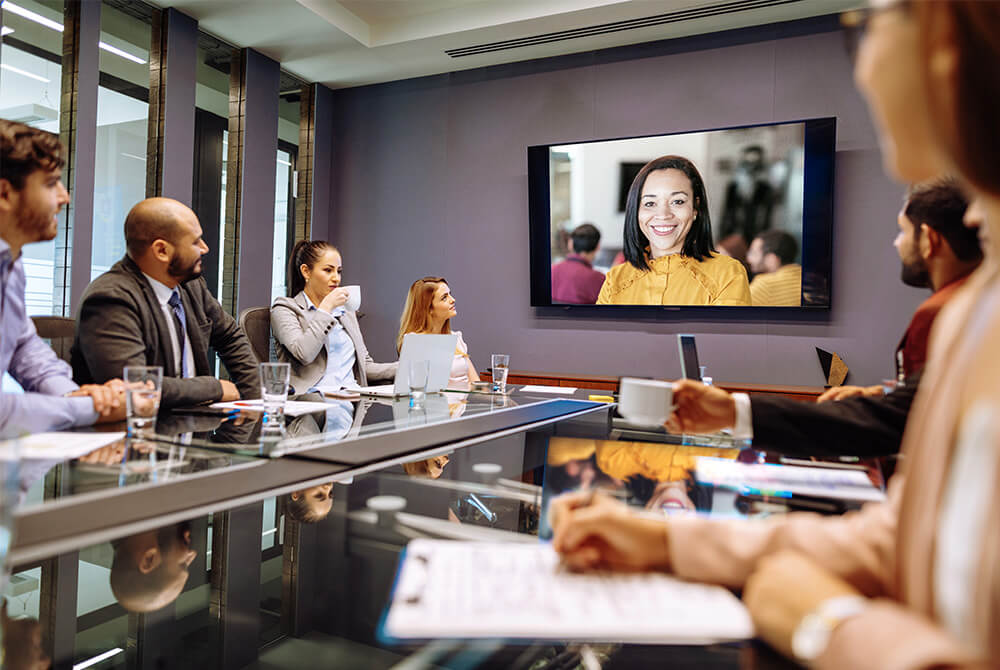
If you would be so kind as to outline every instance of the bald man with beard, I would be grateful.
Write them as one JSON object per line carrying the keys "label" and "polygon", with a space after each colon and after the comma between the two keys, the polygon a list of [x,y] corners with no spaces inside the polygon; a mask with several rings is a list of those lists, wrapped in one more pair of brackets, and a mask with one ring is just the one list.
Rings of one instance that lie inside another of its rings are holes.
{"label": "bald man with beard", "polygon": [[[178,201],[166,198],[149,198],[134,206],[125,220],[126,256],[87,286],[77,318],[77,331],[71,355],[74,378],[99,383],[122,375],[124,366],[137,365],[163,366],[161,409],[260,396],[257,362],[247,339],[232,316],[225,312],[201,276],[202,258],[209,250],[202,237],[202,230],[195,212]],[[212,371],[208,355],[209,346],[219,354],[233,381],[216,379]]]}

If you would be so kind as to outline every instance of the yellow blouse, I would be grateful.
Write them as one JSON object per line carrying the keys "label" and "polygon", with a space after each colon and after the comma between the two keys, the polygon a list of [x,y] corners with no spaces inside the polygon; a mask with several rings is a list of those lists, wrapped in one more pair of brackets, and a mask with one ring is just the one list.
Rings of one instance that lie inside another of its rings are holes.
{"label": "yellow blouse", "polygon": [[641,305],[689,305],[720,306],[724,305],[751,306],[751,299],[747,274],[743,265],[732,257],[716,254],[702,261],[678,254],[672,254],[650,260],[650,271],[641,271],[628,263],[613,267],[608,272],[596,304]]}

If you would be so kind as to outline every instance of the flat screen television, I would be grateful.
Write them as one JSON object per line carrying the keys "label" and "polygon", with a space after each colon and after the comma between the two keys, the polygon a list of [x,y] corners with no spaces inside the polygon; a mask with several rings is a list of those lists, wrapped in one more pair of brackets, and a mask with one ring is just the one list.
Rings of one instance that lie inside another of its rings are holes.
{"label": "flat screen television", "polygon": [[592,314],[596,311],[704,308],[829,309],[831,298],[833,191],[836,121],[833,117],[659,135],[531,146],[527,148],[531,269],[531,305],[561,308]]}

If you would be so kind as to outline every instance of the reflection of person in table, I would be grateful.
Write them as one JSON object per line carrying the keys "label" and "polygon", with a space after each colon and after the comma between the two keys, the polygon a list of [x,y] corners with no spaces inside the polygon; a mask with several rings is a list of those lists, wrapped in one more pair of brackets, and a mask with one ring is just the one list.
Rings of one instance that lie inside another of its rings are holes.
{"label": "reflection of person in table", "polygon": [[323,484],[292,492],[286,501],[285,509],[291,518],[301,523],[316,523],[326,518],[332,509],[333,499],[333,482]]}
{"label": "reflection of person in table", "polygon": [[8,615],[7,601],[3,600],[0,606],[0,657],[6,670],[46,670],[51,667],[51,662],[42,648],[41,626],[36,619],[28,617],[12,617]]}
{"label": "reflection of person in table", "polygon": [[693,162],[681,156],[664,156],[649,162],[640,171],[631,185],[627,198],[624,231],[624,252],[627,263],[610,268],[596,304],[637,305],[663,305],[750,306],[750,293],[746,270],[739,261],[715,251],[712,241],[712,231],[705,185]]}
{"label": "reflection of person in table", "polygon": [[443,454],[431,458],[405,463],[402,466],[407,475],[419,477],[426,477],[434,479],[440,478],[445,468],[450,461],[447,455]]}
{"label": "reflection of person in table", "polygon": [[158,529],[136,534],[112,543],[114,547],[114,556],[110,577],[111,589],[117,601],[127,610],[133,612],[151,612],[160,609],[176,600],[186,584],[189,574],[189,567],[198,554],[191,546],[191,532],[188,524],[176,524]]}

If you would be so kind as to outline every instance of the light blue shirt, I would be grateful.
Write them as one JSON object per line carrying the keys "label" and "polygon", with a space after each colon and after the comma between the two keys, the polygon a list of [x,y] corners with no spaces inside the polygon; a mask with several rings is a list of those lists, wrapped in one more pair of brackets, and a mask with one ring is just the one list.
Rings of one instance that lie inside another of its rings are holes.
{"label": "light blue shirt", "polygon": [[61,430],[93,424],[98,419],[91,397],[60,397],[79,388],[73,381],[71,368],[38,336],[33,323],[26,313],[25,297],[26,279],[21,257],[13,260],[8,242],[0,238],[0,376],[7,372],[24,388],[24,393],[0,393],[0,437],[11,437],[27,433]]}
{"label": "light blue shirt", "polygon": [[[334,318],[333,326],[328,333],[326,342],[327,360],[327,366],[323,376],[313,387],[357,388],[358,386],[354,373],[356,354],[354,343],[339,321],[339,317],[344,314],[345,308],[341,306],[330,313]],[[310,312],[317,309],[308,296],[304,296],[309,304]]]}

